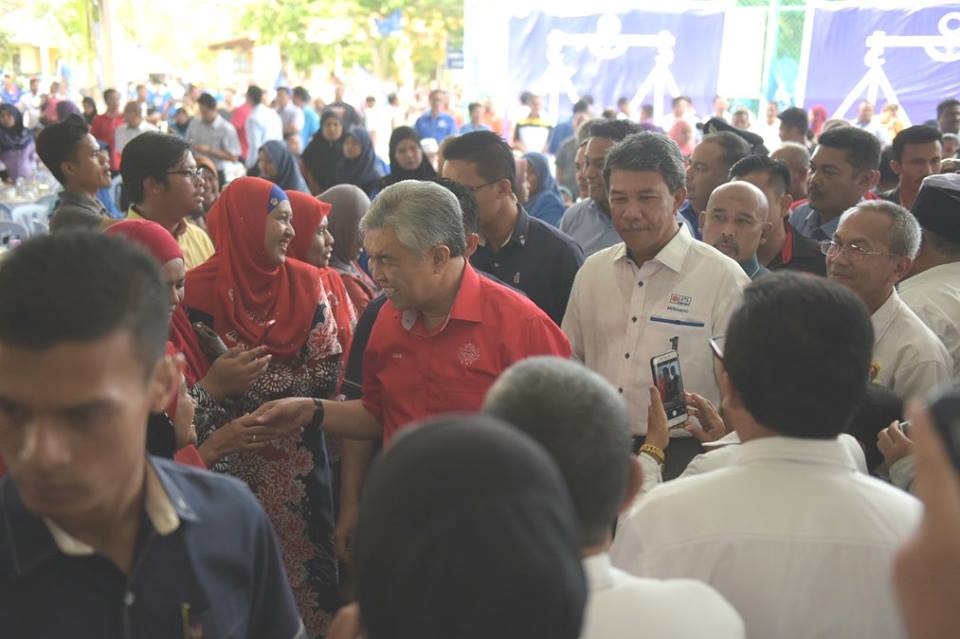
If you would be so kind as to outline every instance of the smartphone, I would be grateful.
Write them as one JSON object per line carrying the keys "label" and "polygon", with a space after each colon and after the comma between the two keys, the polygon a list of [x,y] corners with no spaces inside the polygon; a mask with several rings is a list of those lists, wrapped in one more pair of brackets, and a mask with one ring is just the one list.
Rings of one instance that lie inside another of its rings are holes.
{"label": "smartphone", "polygon": [[667,425],[671,428],[684,423],[687,419],[687,412],[684,397],[684,391],[680,367],[679,356],[675,349],[651,358],[651,368],[654,385],[658,388],[668,420]]}
{"label": "smartphone", "polygon": [[936,429],[942,440],[955,470],[960,471],[960,389],[952,386],[935,393],[929,407]]}

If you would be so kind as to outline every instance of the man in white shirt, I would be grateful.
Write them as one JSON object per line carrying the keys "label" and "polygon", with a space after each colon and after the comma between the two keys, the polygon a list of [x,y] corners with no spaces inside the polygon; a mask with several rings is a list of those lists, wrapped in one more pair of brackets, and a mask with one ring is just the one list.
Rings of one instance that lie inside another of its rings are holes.
{"label": "man in white shirt", "polygon": [[960,173],[929,176],[924,180],[912,211],[922,229],[922,241],[910,275],[898,285],[898,291],[903,301],[942,341],[952,356],[952,374],[954,381],[960,380]]}
{"label": "man in white shirt", "polygon": [[292,102],[290,91],[287,87],[278,87],[276,94],[276,108],[281,120],[284,135],[299,134],[304,127],[305,123],[305,117],[303,109]]}
{"label": "man in white shirt", "polygon": [[[573,356],[607,379],[626,398],[635,445],[646,432],[649,387],[653,385],[650,358],[677,349],[684,386],[715,402],[720,399],[708,339],[725,332],[726,322],[749,278],[735,261],[706,244],[694,240],[684,226],[678,224],[675,213],[686,200],[683,159],[676,144],[663,135],[643,133],[630,136],[612,148],[606,158],[604,176],[613,224],[623,241],[589,257],[576,276],[562,327],[571,342]],[[681,432],[673,439],[664,474],[668,479],[678,476],[688,461],[701,451],[699,443]]]}
{"label": "man in white shirt", "polygon": [[631,434],[626,406],[616,390],[604,379],[578,363],[553,357],[535,357],[518,362],[505,371],[489,391],[483,410],[511,424],[540,444],[551,455],[567,485],[578,518],[584,565],[589,592],[580,639],[625,639],[640,636],[680,638],[743,638],[744,624],[734,609],[711,588],[697,581],[682,579],[665,581],[637,578],[612,567],[607,553],[611,540],[611,522],[630,503],[640,487],[640,473],[637,461],[631,454]]}
{"label": "man in white shirt", "polygon": [[187,140],[191,142],[194,153],[200,153],[213,160],[221,176],[224,174],[228,164],[232,165],[240,159],[241,151],[238,134],[235,128],[220,115],[217,108],[217,101],[211,94],[203,93],[198,100],[199,116],[192,119],[187,129],[186,136]]}
{"label": "man in white shirt", "polygon": [[870,380],[886,387],[903,399],[924,393],[951,378],[953,365],[948,352],[940,340],[899,297],[895,286],[910,270],[920,244],[920,227],[911,213],[899,205],[880,200],[863,202],[844,213],[831,241],[824,243],[828,278],[853,290],[862,300],[871,314],[875,338]]}
{"label": "man in white shirt", "polygon": [[750,284],[732,317],[717,362],[725,418],[743,440],[730,467],[664,484],[649,493],[619,528],[611,552],[614,566],[646,578],[700,578],[718,590],[741,613],[750,639],[785,639],[815,637],[867,637],[878,639],[903,637],[902,623],[890,580],[894,555],[918,523],[922,509],[916,499],[885,483],[857,472],[849,454],[837,439],[865,394],[873,339],[871,320],[859,299],[843,287],[819,278],[793,273],[773,273]]}
{"label": "man in white shirt", "polygon": [[115,140],[116,150],[118,154],[122,154],[124,147],[132,140],[141,134],[148,131],[156,131],[155,127],[144,120],[142,114],[139,103],[133,101],[126,103],[123,113],[125,124],[117,128],[115,134]]}
{"label": "man in white shirt", "polygon": [[246,98],[252,109],[245,123],[246,138],[248,143],[248,151],[245,163],[249,170],[257,164],[260,148],[268,141],[274,140],[283,141],[283,128],[281,120],[277,112],[262,103],[263,97],[263,90],[252,84],[247,91]]}

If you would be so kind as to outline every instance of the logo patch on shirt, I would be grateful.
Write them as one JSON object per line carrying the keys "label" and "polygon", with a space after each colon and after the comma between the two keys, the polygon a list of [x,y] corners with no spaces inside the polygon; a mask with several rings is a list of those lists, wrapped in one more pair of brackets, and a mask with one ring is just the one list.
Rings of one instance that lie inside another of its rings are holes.
{"label": "logo patch on shirt", "polygon": [[458,354],[458,361],[464,366],[470,366],[478,360],[480,356],[480,352],[478,347],[471,343],[467,343],[460,347]]}
{"label": "logo patch on shirt", "polygon": [[670,295],[669,304],[674,305],[687,307],[691,306],[692,302],[692,297],[684,295],[674,293]]}

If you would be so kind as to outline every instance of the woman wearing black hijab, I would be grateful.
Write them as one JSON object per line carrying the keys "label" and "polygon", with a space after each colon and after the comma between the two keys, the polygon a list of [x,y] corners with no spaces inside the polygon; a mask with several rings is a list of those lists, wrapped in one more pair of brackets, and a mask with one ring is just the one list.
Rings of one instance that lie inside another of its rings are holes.
{"label": "woman wearing black hijab", "polygon": [[575,515],[562,478],[548,455],[527,436],[491,417],[478,415],[442,417],[408,429],[394,440],[372,470],[364,489],[356,533],[355,560],[358,615],[368,639],[528,639],[532,638],[573,639],[579,637],[586,594]]}
{"label": "woman wearing black hijab", "polygon": [[420,137],[412,127],[402,126],[395,129],[391,135],[389,146],[389,152],[391,173],[383,178],[381,185],[381,190],[397,182],[410,179],[417,180],[428,180],[436,177],[437,173],[423,152],[420,143]]}
{"label": "woman wearing black hijab", "polygon": [[360,188],[372,199],[378,191],[383,173],[379,167],[375,151],[369,133],[363,128],[359,126],[354,126],[343,136],[342,145],[342,155],[337,166],[337,184],[351,184]]}
{"label": "woman wearing black hijab", "polygon": [[342,155],[342,145],[344,129],[341,119],[335,111],[328,109],[321,114],[320,128],[300,155],[307,172],[304,176],[307,182],[312,195],[317,195],[337,184],[337,167]]}

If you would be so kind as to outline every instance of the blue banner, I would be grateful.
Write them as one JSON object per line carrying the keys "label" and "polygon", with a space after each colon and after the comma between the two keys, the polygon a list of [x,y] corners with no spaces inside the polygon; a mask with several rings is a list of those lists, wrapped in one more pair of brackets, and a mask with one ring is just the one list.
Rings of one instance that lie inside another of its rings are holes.
{"label": "blue banner", "polygon": [[662,108],[667,113],[674,93],[691,97],[699,113],[709,111],[716,90],[724,21],[722,10],[688,10],[681,13],[670,13],[637,10],[620,13],[562,17],[536,11],[524,17],[511,17],[509,28],[509,81],[515,96],[525,89],[545,95],[548,107],[559,108],[560,113],[570,113],[571,99],[592,94],[597,105],[613,106],[622,95],[633,101],[639,89],[649,89],[641,99],[642,103],[653,104],[654,88],[659,87],[664,96]]}
{"label": "blue banner", "polygon": [[858,104],[865,99],[872,99],[878,108],[888,102],[897,102],[915,125],[936,117],[936,104],[946,98],[960,96],[960,4],[947,4],[915,9],[886,9],[865,7],[817,8],[814,12],[804,96],[804,107],[823,105],[831,115],[841,111],[838,115],[849,118],[855,117]]}

